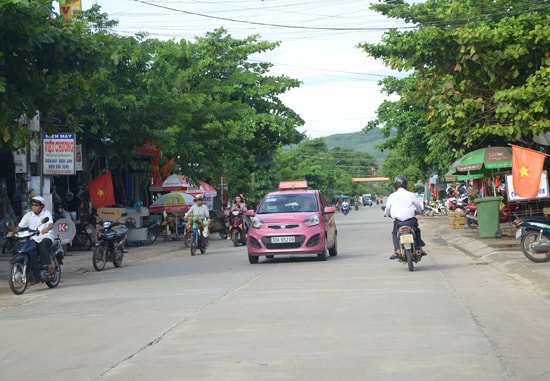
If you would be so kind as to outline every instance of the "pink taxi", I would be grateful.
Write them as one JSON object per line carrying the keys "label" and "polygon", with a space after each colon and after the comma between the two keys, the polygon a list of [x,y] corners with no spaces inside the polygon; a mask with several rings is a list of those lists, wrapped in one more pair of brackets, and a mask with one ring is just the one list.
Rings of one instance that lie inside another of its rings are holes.
{"label": "pink taxi", "polygon": [[335,207],[325,205],[325,198],[320,191],[308,189],[307,181],[280,182],[278,191],[269,193],[263,197],[256,210],[247,211],[247,215],[253,219],[248,231],[247,242],[248,257],[251,264],[257,264],[261,255],[271,259],[276,255],[316,255],[321,262],[327,259],[327,255],[337,256],[337,230],[334,218]]}

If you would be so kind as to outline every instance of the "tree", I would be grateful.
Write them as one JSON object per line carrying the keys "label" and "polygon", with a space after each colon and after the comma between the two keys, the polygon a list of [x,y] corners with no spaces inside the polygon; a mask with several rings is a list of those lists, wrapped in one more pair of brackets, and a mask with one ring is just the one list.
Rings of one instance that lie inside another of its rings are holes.
{"label": "tree", "polygon": [[[428,152],[424,167],[446,168],[452,160],[475,148],[520,141],[527,145],[532,144],[532,135],[550,131],[548,119],[549,106],[550,28],[550,10],[544,6],[533,8],[533,1],[500,0],[496,1],[482,0],[474,2],[467,0],[456,1],[432,0],[412,5],[394,0],[372,5],[373,9],[391,18],[401,19],[415,27],[402,31],[394,29],[387,32],[380,43],[359,45],[367,54],[380,59],[390,68],[409,73],[406,84],[397,91],[401,98],[396,105],[383,104],[378,123],[389,128],[399,127],[399,119],[385,111],[408,104],[418,115],[418,132],[424,134]],[[402,141],[409,138],[405,134],[397,138]],[[411,157],[419,151],[413,150]]]}
{"label": "tree", "polygon": [[316,139],[305,140],[293,149],[280,153],[277,171],[280,175],[280,181],[301,180],[307,180],[310,188],[320,190],[329,196],[335,193],[345,193],[351,195],[360,195],[365,190],[364,186],[353,181],[352,177],[364,177],[364,173],[376,167],[376,161],[369,154],[336,147],[329,150],[321,137]]}
{"label": "tree", "polygon": [[42,0],[31,1],[15,0],[7,0],[0,3],[0,85],[0,148],[7,150],[24,147],[31,137],[27,127],[20,125],[19,120],[22,115],[32,118],[38,110],[41,114],[41,119],[47,132],[57,132],[59,124],[72,129],[79,123],[74,111],[83,105],[83,94],[92,90],[93,84],[90,80],[97,68],[103,66],[108,58],[103,54],[109,38],[103,33],[91,34],[84,23],[78,21],[69,25],[65,23],[63,17],[56,17],[53,12],[52,1]]}

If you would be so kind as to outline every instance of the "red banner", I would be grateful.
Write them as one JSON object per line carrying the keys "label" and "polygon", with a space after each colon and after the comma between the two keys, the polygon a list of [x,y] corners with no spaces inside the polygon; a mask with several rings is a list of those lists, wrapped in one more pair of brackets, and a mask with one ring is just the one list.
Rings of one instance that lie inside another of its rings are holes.
{"label": "red banner", "polygon": [[512,149],[513,153],[512,158],[512,178],[514,191],[518,196],[526,198],[535,198],[538,196],[540,183],[546,155],[541,152],[518,146],[512,145]]}
{"label": "red banner", "polygon": [[111,206],[115,204],[114,189],[113,190],[112,176],[111,171],[89,182],[88,189],[89,187],[90,200],[94,209]]}

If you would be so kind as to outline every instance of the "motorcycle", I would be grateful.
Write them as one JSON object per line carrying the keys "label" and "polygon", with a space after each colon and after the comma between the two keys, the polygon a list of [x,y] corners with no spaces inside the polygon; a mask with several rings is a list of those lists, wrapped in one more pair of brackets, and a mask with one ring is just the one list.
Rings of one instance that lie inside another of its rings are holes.
{"label": "motorcycle", "polygon": [[[101,271],[105,268],[106,262],[112,262],[115,267],[121,267],[124,254],[124,248],[126,244],[128,233],[127,227],[122,223],[109,220],[106,220],[96,224],[102,227],[97,233],[97,239],[92,258],[93,266],[96,271]],[[119,227],[115,229],[118,225]]]}
{"label": "motorcycle", "polygon": [[359,207],[357,202],[355,203],[354,204],[354,210],[357,211],[359,210]]}
{"label": "motorcycle", "polygon": [[342,211],[344,215],[347,215],[349,213],[350,209],[350,207],[348,203],[344,203],[343,205],[342,203]]}
{"label": "motorcycle", "polygon": [[244,223],[244,218],[241,210],[232,210],[229,219],[229,230],[231,239],[235,247],[239,246],[240,244],[245,245],[246,243],[246,235]]}
{"label": "motorcycle", "polygon": [[201,219],[196,216],[193,216],[191,221],[187,221],[185,229],[186,234],[185,243],[186,247],[190,247],[190,252],[193,257],[198,249],[202,255],[206,252],[207,243],[206,240],[208,236],[206,232],[205,225],[202,219]]}
{"label": "motorcycle", "polygon": [[93,245],[93,228],[90,224],[82,222],[78,222],[75,224],[76,228],[76,232],[75,236],[71,242],[69,246],[69,250],[75,250],[79,251],[80,250],[87,251],[91,249]]}
{"label": "motorcycle", "polygon": [[429,203],[427,202],[424,204],[423,215],[433,216],[438,215],[447,215],[447,209],[443,203],[439,200],[437,200]]}
{"label": "motorcycle", "polygon": [[225,210],[221,210],[216,212],[215,218],[211,218],[209,226],[209,234],[218,233],[222,239],[226,239],[230,233],[229,226],[229,211]]}
{"label": "motorcycle", "polygon": [[148,228],[147,229],[147,239],[144,243],[148,245],[153,244],[164,229],[164,227],[161,221],[153,219],[154,220],[146,220],[144,223],[144,227]]}
{"label": "motorcycle", "polygon": [[536,216],[532,216],[528,217],[521,217],[513,221],[513,225],[518,229],[516,232],[516,240],[520,241],[520,245],[522,252],[527,259],[537,263],[548,262],[550,259],[550,217]]}
{"label": "motorcycle", "polygon": [[[10,266],[8,283],[11,290],[14,294],[19,295],[24,293],[30,281],[40,281],[34,279],[34,274],[30,258],[32,253],[37,253],[38,249],[35,241],[31,240],[31,236],[40,235],[40,231],[44,225],[36,230],[23,229],[11,236],[16,242],[13,256],[10,261]],[[61,267],[65,254],[63,245],[60,238],[57,235],[49,251],[50,262],[54,270],[53,274],[48,275],[44,281],[49,288],[53,288],[59,285],[61,277]],[[42,220],[42,224],[46,224],[50,219],[47,217]]]}
{"label": "motorcycle", "polygon": [[403,222],[401,226],[399,226],[397,234],[398,239],[400,246],[400,252],[399,261],[403,263],[407,263],[408,269],[410,272],[414,271],[414,264],[419,262],[422,257],[422,253],[421,249],[417,246],[417,235],[416,230],[413,226],[406,224]]}
{"label": "motorcycle", "polygon": [[[474,229],[478,229],[477,203],[469,203],[464,206],[466,220],[465,223],[466,227]],[[499,209],[499,223],[506,223],[511,222],[512,215],[515,211],[519,210],[519,206],[513,204],[509,204],[503,208]]]}

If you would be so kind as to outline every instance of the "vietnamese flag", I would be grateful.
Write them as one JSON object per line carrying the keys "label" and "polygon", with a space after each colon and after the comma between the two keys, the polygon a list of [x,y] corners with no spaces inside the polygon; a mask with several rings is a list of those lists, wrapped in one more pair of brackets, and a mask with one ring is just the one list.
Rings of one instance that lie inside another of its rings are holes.
{"label": "vietnamese flag", "polygon": [[107,172],[107,173],[95,179],[90,181],[88,185],[91,203],[93,208],[96,209],[103,207],[111,206],[115,204],[114,192],[112,180],[112,176],[111,172]]}
{"label": "vietnamese flag", "polygon": [[519,146],[511,145],[513,154],[512,157],[512,178],[514,191],[518,196],[526,198],[536,198],[539,192],[540,182],[546,156],[544,153]]}

